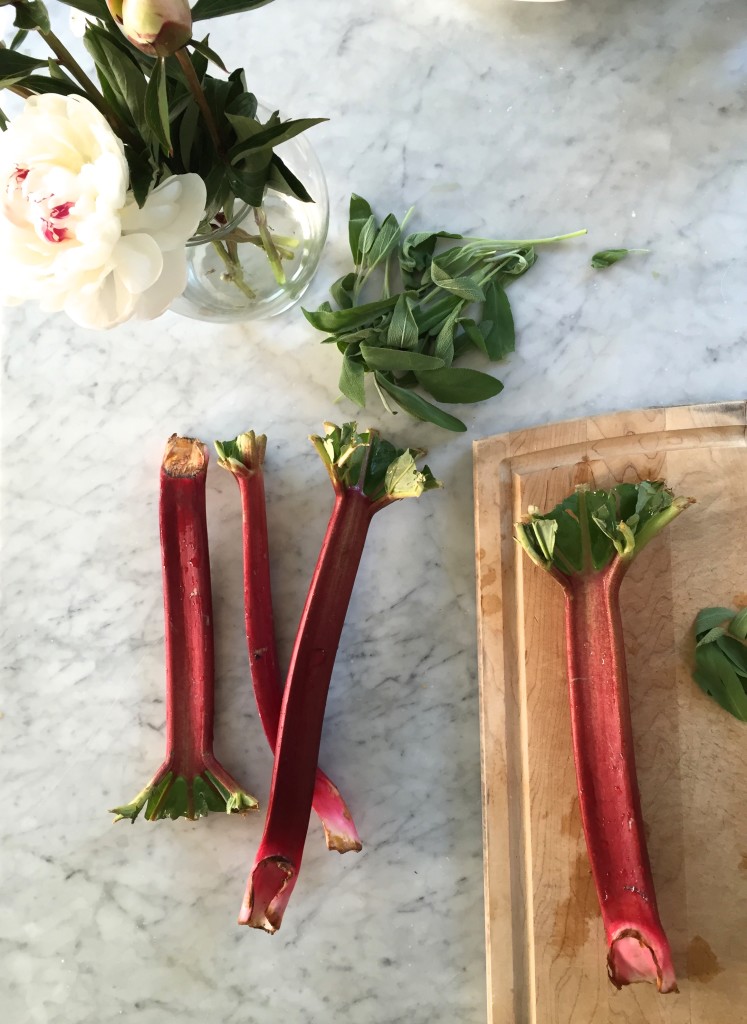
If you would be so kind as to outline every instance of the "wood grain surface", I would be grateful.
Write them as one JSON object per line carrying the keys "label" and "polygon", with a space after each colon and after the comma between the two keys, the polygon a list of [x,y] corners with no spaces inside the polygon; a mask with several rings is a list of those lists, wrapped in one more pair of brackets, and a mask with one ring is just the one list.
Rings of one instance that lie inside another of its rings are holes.
{"label": "wood grain surface", "polygon": [[[555,424],[485,439],[474,445],[488,992],[489,1024],[747,1024],[747,729],[700,692],[691,679],[692,624],[697,611],[706,605],[747,606],[747,404],[739,403],[641,410]],[[628,573],[621,592],[639,784],[661,917],[672,947],[681,993],[661,997],[651,985],[634,985],[617,992],[607,979],[604,935],[581,828],[572,754],[565,665],[562,592],[555,582],[524,557],[513,539],[513,524],[532,504],[547,511],[581,481],[601,487],[662,477],[676,493],[692,496],[697,502],[650,544]]]}

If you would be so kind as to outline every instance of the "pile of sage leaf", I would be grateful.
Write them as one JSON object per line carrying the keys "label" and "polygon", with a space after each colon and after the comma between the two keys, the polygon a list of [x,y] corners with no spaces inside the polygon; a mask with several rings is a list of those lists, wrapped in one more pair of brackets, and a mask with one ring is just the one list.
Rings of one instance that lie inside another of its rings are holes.
{"label": "pile of sage leaf", "polygon": [[[330,286],[336,309],[327,301],[315,311],[303,310],[308,322],[327,335],[323,342],[336,344],[343,357],[339,383],[340,392],[361,408],[365,406],[367,373],[388,412],[394,404],[415,418],[454,431],[466,431],[465,423],[422,395],[422,391],[439,404],[477,403],[498,394],[504,385],[488,373],[452,365],[464,354],[476,348],[491,361],[499,361],[515,350],[515,328],[505,286],[528,271],[538,259],[534,247],[585,234],[585,230],[547,238],[516,240],[469,238],[443,230],[402,234],[412,210],[400,222],[390,213],[379,226],[367,200],[354,194],[350,201],[349,242],[355,268]],[[445,239],[458,240],[459,244],[445,248]]]}

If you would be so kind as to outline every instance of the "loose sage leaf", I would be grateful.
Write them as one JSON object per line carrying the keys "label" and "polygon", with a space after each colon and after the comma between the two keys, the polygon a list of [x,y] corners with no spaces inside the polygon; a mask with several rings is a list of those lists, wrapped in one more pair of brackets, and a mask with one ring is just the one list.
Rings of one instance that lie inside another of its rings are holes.
{"label": "loose sage leaf", "polygon": [[419,334],[409,298],[405,294],[400,294],[397,299],[387,333],[387,346],[396,349],[417,350],[419,341]]}
{"label": "loose sage leaf", "polygon": [[147,124],[157,139],[164,154],[169,155],[172,149],[167,90],[166,85],[165,62],[162,57],[155,64],[146,88],[144,104],[145,118]]}
{"label": "loose sage leaf", "polygon": [[699,640],[704,634],[716,627],[726,624],[732,619],[733,613],[731,609],[720,607],[709,607],[701,610],[696,617],[694,629]]}
{"label": "loose sage leaf", "polygon": [[417,352],[360,344],[360,351],[368,367],[374,370],[398,372],[436,370],[444,365],[442,359]]}
{"label": "loose sage leaf", "polygon": [[[350,272],[336,280],[330,287],[330,292],[333,298],[339,307],[343,309],[350,309],[353,305],[353,289],[355,284],[356,276],[354,272]],[[345,339],[349,342],[350,338]]]}
{"label": "loose sage leaf", "polygon": [[369,203],[364,198],[353,193],[351,197],[349,211],[349,243],[352,257],[356,266],[361,265],[359,244],[360,236],[364,226],[372,217],[372,211]]}
{"label": "loose sage leaf", "polygon": [[326,309],[322,307],[315,311],[302,310],[306,318],[315,328],[327,332],[333,332],[350,330],[367,325],[371,321],[393,309],[397,301],[397,295],[392,297],[361,305],[351,309],[339,310]]}
{"label": "loose sage leaf", "polygon": [[484,293],[477,279],[469,276],[456,278],[451,277],[447,270],[443,269],[440,265],[438,257],[431,262],[430,271],[432,281],[439,287],[468,301],[482,302],[485,298]]}
{"label": "loose sage leaf", "polygon": [[734,616],[729,626],[729,633],[739,639],[743,640],[747,639],[747,608],[744,608]]}
{"label": "loose sage leaf", "polygon": [[488,374],[473,369],[449,367],[422,371],[416,370],[418,381],[437,401],[453,404],[472,403],[483,401],[496,395],[503,390],[502,382]]}
{"label": "loose sage leaf", "polygon": [[347,353],[344,354],[338,386],[342,394],[355,404],[362,408],[366,405],[365,396],[365,369],[362,363]]}
{"label": "loose sage leaf", "polygon": [[404,410],[417,419],[434,423],[442,428],[456,432],[466,431],[466,426],[463,422],[440,409],[413,392],[396,385],[383,374],[375,371],[375,378],[380,387],[390,395]]}
{"label": "loose sage leaf", "polygon": [[485,301],[482,312],[483,320],[479,327],[485,343],[485,349],[491,361],[497,361],[504,358],[515,350],[515,327],[512,313],[508,298],[503,288],[493,279],[485,287]]}
{"label": "loose sage leaf", "polygon": [[399,240],[401,232],[398,220],[390,213],[384,220],[371,245],[367,252],[367,264],[370,269],[385,261],[396,246]]}
{"label": "loose sage leaf", "polygon": [[620,248],[618,249],[609,249],[600,251],[594,254],[591,259],[591,267],[597,269],[607,268],[613,264],[626,258],[633,253],[641,253],[649,251],[642,249],[634,249]]}
{"label": "loose sage leaf", "polygon": [[729,659],[738,674],[744,678],[747,678],[747,647],[741,642],[735,638],[730,636],[723,636],[716,639],[716,645]]}
{"label": "loose sage leaf", "polygon": [[197,0],[191,11],[193,21],[206,20],[212,18],[241,13],[264,6],[272,0]]}
{"label": "loose sage leaf", "polygon": [[747,693],[741,680],[729,659],[712,643],[696,650],[696,665],[693,678],[703,691],[714,699],[727,711],[741,721],[747,721]]}
{"label": "loose sage leaf", "polygon": [[459,301],[446,316],[436,337],[433,347],[433,354],[443,360],[446,366],[450,366],[455,356],[454,332],[464,304]]}
{"label": "loose sage leaf", "polygon": [[365,222],[362,227],[358,239],[358,260],[355,264],[358,266],[363,264],[376,238],[378,231],[373,213]]}
{"label": "loose sage leaf", "polygon": [[478,326],[474,320],[470,318],[460,318],[459,323],[466,337],[473,346],[487,355],[487,349],[484,337],[482,331],[482,325]]}

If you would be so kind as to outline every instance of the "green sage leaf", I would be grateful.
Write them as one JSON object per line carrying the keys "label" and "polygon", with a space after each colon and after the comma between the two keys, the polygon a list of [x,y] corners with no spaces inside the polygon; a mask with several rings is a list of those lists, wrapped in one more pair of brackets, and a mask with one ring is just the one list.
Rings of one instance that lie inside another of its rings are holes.
{"label": "green sage leaf", "polygon": [[482,302],[485,297],[483,290],[475,277],[464,277],[454,278],[439,265],[439,258],[432,260],[430,268],[431,280],[440,288],[468,301]]}
{"label": "green sage leaf", "polygon": [[359,266],[361,262],[361,253],[359,245],[361,233],[365,225],[374,218],[369,203],[362,197],[352,193],[350,202],[349,215],[349,225],[348,229],[350,249],[355,265]]}
{"label": "green sage leaf", "polygon": [[407,412],[416,419],[429,422],[448,430],[456,432],[466,431],[466,426],[462,421],[438,408],[413,392],[396,385],[380,372],[375,372],[376,381],[382,389],[388,394]]}
{"label": "green sage leaf", "polygon": [[502,382],[488,374],[473,369],[448,367],[440,369],[416,370],[418,381],[437,401],[453,404],[473,403],[483,401],[500,393],[503,389]]}
{"label": "green sage leaf", "polygon": [[417,352],[403,350],[387,347],[383,348],[365,344],[360,344],[360,352],[369,368],[375,370],[396,372],[437,370],[444,365],[442,359]]}
{"label": "green sage leaf", "polygon": [[590,262],[591,267],[597,269],[604,269],[626,258],[633,253],[644,253],[649,251],[644,249],[634,249],[621,248],[602,250],[593,255]]}
{"label": "green sage leaf", "polygon": [[368,325],[373,320],[393,309],[397,301],[397,296],[392,297],[361,305],[351,309],[337,310],[326,309],[323,305],[316,311],[303,310],[304,316],[316,329],[329,333],[350,330]]}
{"label": "green sage leaf", "polygon": [[483,319],[480,328],[485,344],[485,349],[491,361],[497,361],[504,358],[515,350],[515,327],[509,300],[504,290],[497,281],[491,280],[485,287],[485,301],[482,312]]}
{"label": "green sage leaf", "polygon": [[417,350],[419,342],[419,334],[417,325],[414,317],[410,300],[406,295],[400,294],[397,299],[387,333],[387,345],[394,349]]}
{"label": "green sage leaf", "polygon": [[338,387],[341,393],[356,405],[362,408],[366,405],[365,394],[365,369],[363,364],[358,360],[352,357],[346,352],[343,358]]}

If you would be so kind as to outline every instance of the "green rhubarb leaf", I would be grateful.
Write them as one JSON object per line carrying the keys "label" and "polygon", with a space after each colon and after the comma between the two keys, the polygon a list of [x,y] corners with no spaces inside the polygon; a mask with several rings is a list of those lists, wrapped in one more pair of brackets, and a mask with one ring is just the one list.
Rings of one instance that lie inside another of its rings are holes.
{"label": "green rhubarb leaf", "polygon": [[[569,576],[585,572],[603,571],[615,557],[629,561],[673,519],[691,504],[692,499],[674,496],[662,481],[645,481],[638,484],[621,484],[609,490],[594,490],[581,486],[549,512],[544,514],[531,507],[524,520],[515,526],[516,538],[531,558],[548,570],[552,569]],[[557,524],[551,536],[542,524],[549,522]]]}
{"label": "green rhubarb leaf", "polygon": [[115,822],[126,818],[133,822],[144,807],[146,820],[176,819],[182,816],[194,820],[211,812],[241,813],[258,807],[256,799],[243,791],[231,780],[233,788],[229,789],[207,769],[190,780],[181,775],[174,776],[172,771],[161,772],[128,804],[110,811],[116,815]]}
{"label": "green rhubarb leaf", "polygon": [[243,433],[230,440],[214,442],[218,457],[218,465],[238,476],[249,476],[260,471],[264,461],[267,443],[266,434],[257,435],[253,430]]}
{"label": "green rhubarb leaf", "polygon": [[381,438],[378,432],[370,429],[359,433],[356,422],[348,422],[340,426],[330,423],[325,424],[326,434],[315,435],[310,438],[329,473],[336,488],[342,487],[362,491],[373,503],[394,501],[407,497],[417,497],[425,491],[442,486],[426,465],[419,470],[416,460],[424,454],[421,450],[396,448],[392,443]]}

